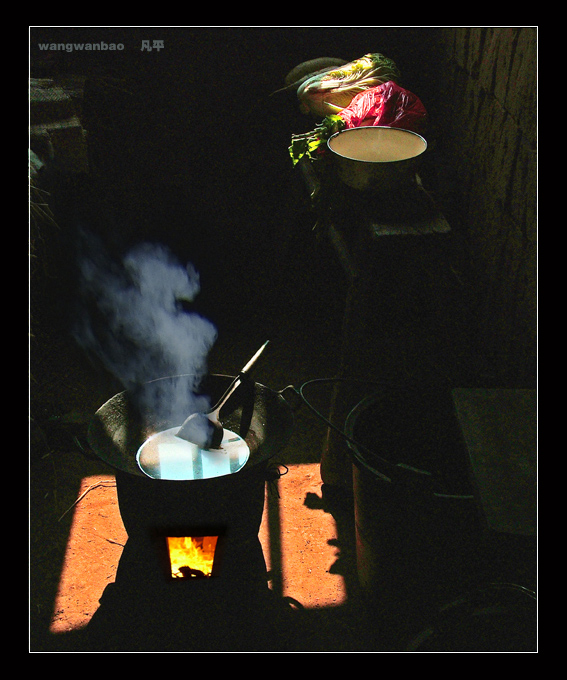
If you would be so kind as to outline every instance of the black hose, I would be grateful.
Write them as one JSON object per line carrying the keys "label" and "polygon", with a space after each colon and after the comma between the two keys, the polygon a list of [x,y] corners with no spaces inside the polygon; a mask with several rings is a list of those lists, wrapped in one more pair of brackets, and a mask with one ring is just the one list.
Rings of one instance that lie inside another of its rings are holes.
{"label": "black hose", "polygon": [[[421,475],[423,480],[428,479],[428,483],[432,483],[432,476],[429,472],[401,464],[394,464],[380,456],[370,449],[356,440],[339,427],[334,424],[312,405],[306,397],[304,391],[307,386],[315,384],[334,383],[341,382],[373,386],[379,388],[384,388],[407,391],[416,391],[424,386],[408,384],[402,386],[398,383],[392,383],[381,381],[350,378],[332,377],[334,378],[318,378],[305,381],[298,389],[293,388],[295,392],[312,412],[331,429],[341,436],[351,447],[364,453],[384,466],[391,475],[390,478],[378,470],[374,471],[385,481],[392,482],[397,477],[406,476],[412,472],[412,481],[416,479],[416,473]],[[473,500],[475,495],[447,494],[432,492],[435,498],[448,498],[460,500]]]}

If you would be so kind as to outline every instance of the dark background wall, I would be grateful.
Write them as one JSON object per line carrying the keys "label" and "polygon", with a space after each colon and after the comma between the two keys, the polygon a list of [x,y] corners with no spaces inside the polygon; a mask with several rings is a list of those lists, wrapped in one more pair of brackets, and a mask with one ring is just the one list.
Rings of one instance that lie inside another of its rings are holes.
{"label": "dark background wall", "polygon": [[537,30],[533,27],[448,27],[437,31],[435,40],[439,56],[438,86],[435,101],[442,133],[442,147],[458,185],[461,198],[460,211],[465,228],[471,259],[472,282],[478,319],[479,342],[497,370],[503,383],[533,386],[536,372],[537,311]]}
{"label": "dark background wall", "polygon": [[[299,114],[293,94],[269,95],[282,86],[286,74],[303,60],[326,56],[351,60],[369,52],[381,52],[395,61],[402,73],[401,85],[419,95],[430,114],[429,140],[438,166],[426,180],[452,197],[447,214],[467,240],[471,266],[468,275],[477,317],[478,342],[507,384],[529,384],[535,376],[536,234],[535,108],[536,36],[534,28],[370,27],[116,27],[60,28],[39,27],[30,29],[31,77],[56,78],[70,74],[84,76],[84,90],[78,104],[88,147],[88,173],[69,174],[55,163],[45,184],[60,228],[42,227],[40,261],[57,274],[44,287],[41,272],[35,278],[35,294],[56,297],[61,311],[68,308],[72,287],[66,273],[78,224],[100,233],[110,249],[120,253],[139,240],[158,240],[172,247],[180,257],[193,261],[202,275],[204,308],[221,326],[243,299],[280,300],[283,287],[293,296],[299,275],[309,277],[309,229],[298,214],[301,187],[287,155],[290,133],[309,129],[314,123]],[[40,51],[39,43],[100,42],[124,44],[122,52]],[[164,40],[162,50],[142,51],[143,41]],[[334,281],[326,287],[332,295]]]}

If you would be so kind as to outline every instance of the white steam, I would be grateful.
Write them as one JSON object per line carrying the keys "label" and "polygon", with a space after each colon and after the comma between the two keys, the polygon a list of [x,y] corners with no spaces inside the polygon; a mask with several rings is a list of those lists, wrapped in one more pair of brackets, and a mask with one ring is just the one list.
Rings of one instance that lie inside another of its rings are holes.
{"label": "white steam", "polygon": [[[199,275],[191,264],[183,267],[164,246],[143,244],[132,249],[120,263],[113,262],[92,236],[83,240],[80,262],[81,313],[75,329],[75,337],[84,348],[98,356],[108,370],[128,389],[136,388],[158,378],[182,375],[194,376],[188,387],[186,381],[179,385],[178,393],[164,393],[165,384],[158,380],[151,390],[144,390],[146,397],[153,401],[145,407],[152,409],[158,417],[183,421],[187,415],[207,407],[194,393],[207,369],[207,356],[216,339],[217,331],[212,323],[197,313],[186,309],[200,291]],[[168,390],[176,383],[167,383]]]}

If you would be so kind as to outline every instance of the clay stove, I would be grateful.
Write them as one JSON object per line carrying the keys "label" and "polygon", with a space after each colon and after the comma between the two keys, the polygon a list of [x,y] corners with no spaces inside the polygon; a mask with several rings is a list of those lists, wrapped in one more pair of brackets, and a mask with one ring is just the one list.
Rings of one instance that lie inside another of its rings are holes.
{"label": "clay stove", "polygon": [[[266,564],[258,535],[263,515],[266,481],[280,474],[272,459],[287,442],[293,427],[292,410],[283,395],[255,382],[249,381],[224,421],[226,437],[237,438],[246,445],[247,455],[243,465],[228,466],[222,474],[212,475],[192,474],[190,479],[162,478],[158,473],[152,476],[140,464],[139,452],[153,435],[180,426],[180,422],[164,421],[144,409],[144,404],[150,402],[138,393],[125,391],[115,396],[98,410],[89,430],[90,444],[98,456],[114,468],[120,512],[128,537],[117,571],[115,582],[101,600],[101,619],[111,616],[115,633],[117,628],[124,634],[124,616],[130,625],[152,625],[147,634],[156,634],[163,620],[190,623],[193,638],[201,626],[208,630],[212,621],[225,627],[235,612],[248,612],[265,597],[267,590]],[[228,376],[208,376],[200,387],[215,402],[234,378]],[[189,375],[161,379],[159,389],[165,394],[170,386],[192,385]],[[218,452],[213,455],[230,457],[229,453]]]}

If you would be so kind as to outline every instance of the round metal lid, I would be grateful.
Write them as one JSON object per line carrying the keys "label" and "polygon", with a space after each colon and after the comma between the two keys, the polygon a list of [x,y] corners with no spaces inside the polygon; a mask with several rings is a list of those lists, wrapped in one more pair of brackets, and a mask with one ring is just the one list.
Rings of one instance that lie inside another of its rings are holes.
{"label": "round metal lid", "polygon": [[142,472],[153,479],[184,480],[210,479],[236,473],[243,468],[250,456],[250,448],[241,436],[229,430],[224,430],[220,449],[203,449],[194,444],[176,436],[180,428],[174,427],[157,433],[148,438],[139,449],[136,456],[137,463]]}

